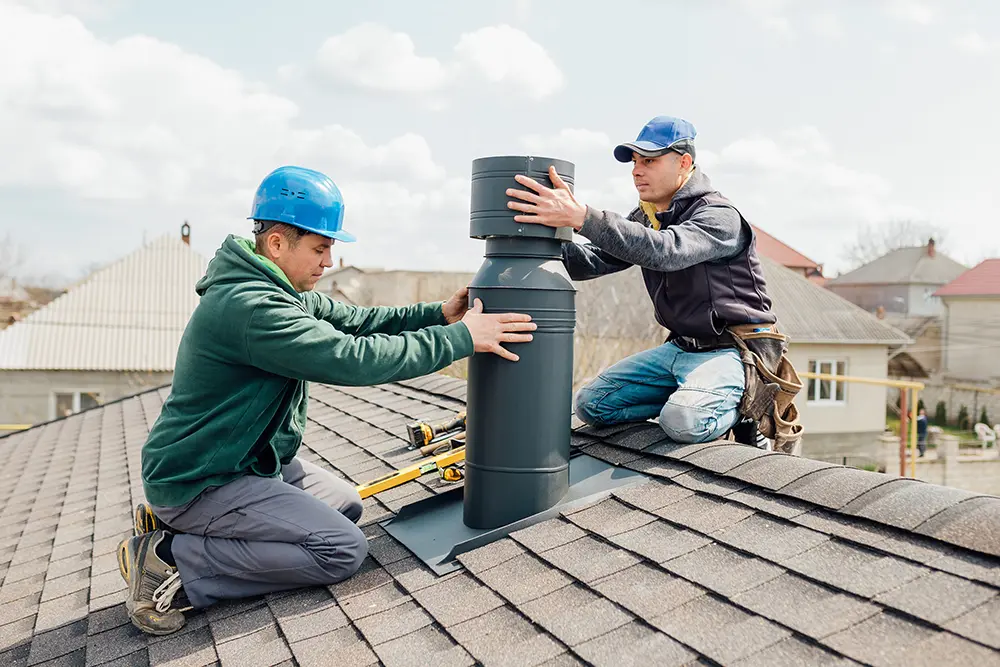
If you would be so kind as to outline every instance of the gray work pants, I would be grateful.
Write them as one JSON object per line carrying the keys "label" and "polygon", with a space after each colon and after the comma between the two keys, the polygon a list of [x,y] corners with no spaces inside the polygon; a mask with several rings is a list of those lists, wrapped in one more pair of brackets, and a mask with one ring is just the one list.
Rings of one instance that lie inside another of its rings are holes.
{"label": "gray work pants", "polygon": [[333,584],[355,574],[367,554],[367,539],[356,524],[362,514],[362,503],[354,486],[311,463],[297,458],[282,468],[282,478],[266,478],[248,475],[222,486],[209,488],[184,507],[152,507],[155,514],[177,532],[172,540],[172,550],[186,595],[195,608],[204,608],[220,600],[247,597],[307,586]]}

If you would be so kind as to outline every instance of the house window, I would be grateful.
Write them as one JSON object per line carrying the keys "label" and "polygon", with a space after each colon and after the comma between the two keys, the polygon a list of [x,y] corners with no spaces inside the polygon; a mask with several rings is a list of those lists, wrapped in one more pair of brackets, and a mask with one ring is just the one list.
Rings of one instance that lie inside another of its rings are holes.
{"label": "house window", "polygon": [[[807,388],[807,401],[811,403],[827,403],[831,404],[844,403],[846,396],[846,383],[841,381],[809,378]],[[846,375],[846,361],[819,359],[821,360],[809,360],[809,372],[827,375]]]}
{"label": "house window", "polygon": [[97,406],[101,404],[100,394],[97,392],[83,391],[64,391],[53,393],[53,414],[50,416],[54,419],[68,416]]}

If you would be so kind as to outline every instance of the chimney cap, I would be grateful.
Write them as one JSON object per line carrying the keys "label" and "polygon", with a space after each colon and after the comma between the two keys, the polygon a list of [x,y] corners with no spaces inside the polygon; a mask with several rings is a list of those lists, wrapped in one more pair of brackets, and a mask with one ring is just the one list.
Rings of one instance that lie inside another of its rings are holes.
{"label": "chimney cap", "polygon": [[190,231],[191,229],[189,224],[186,220],[181,227],[181,238],[184,243],[190,244]]}

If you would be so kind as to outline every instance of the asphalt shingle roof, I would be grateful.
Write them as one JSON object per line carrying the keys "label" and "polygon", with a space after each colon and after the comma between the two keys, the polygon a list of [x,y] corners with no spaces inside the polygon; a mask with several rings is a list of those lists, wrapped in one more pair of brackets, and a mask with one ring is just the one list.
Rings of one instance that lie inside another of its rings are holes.
{"label": "asphalt shingle roof", "polygon": [[920,284],[943,285],[953,280],[969,268],[937,250],[932,257],[928,252],[927,246],[912,246],[893,250],[878,258],[854,270],[830,280],[827,285],[894,284]]}
{"label": "asphalt shingle roof", "polygon": [[[463,569],[438,577],[377,524],[405,505],[450,487],[431,474],[366,500],[362,524],[370,542],[370,554],[357,574],[340,584],[229,602],[189,615],[185,629],[167,637],[144,636],[127,621],[114,549],[130,532],[132,504],[142,499],[138,452],[169,390],[161,388],[0,439],[0,665],[389,665],[762,665],[1000,665],[1000,498],[771,453],[725,442],[682,446],[663,440],[655,424],[574,431],[574,444],[588,454],[643,472],[649,480],[460,556]],[[354,389],[313,385],[302,456],[358,484],[414,461],[404,442],[407,421],[448,416],[464,406],[465,383],[439,375],[403,383]]]}

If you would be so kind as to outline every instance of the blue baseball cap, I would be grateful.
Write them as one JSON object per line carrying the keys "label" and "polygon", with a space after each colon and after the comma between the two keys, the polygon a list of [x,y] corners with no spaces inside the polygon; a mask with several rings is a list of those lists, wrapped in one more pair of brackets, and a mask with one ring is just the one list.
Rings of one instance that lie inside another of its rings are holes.
{"label": "blue baseball cap", "polygon": [[642,129],[634,142],[620,144],[614,148],[614,157],[621,162],[632,162],[633,152],[646,157],[656,157],[671,151],[683,153],[689,153],[694,157],[695,151],[693,143],[696,135],[696,131],[693,125],[684,119],[668,116],[657,116],[648,122]]}

